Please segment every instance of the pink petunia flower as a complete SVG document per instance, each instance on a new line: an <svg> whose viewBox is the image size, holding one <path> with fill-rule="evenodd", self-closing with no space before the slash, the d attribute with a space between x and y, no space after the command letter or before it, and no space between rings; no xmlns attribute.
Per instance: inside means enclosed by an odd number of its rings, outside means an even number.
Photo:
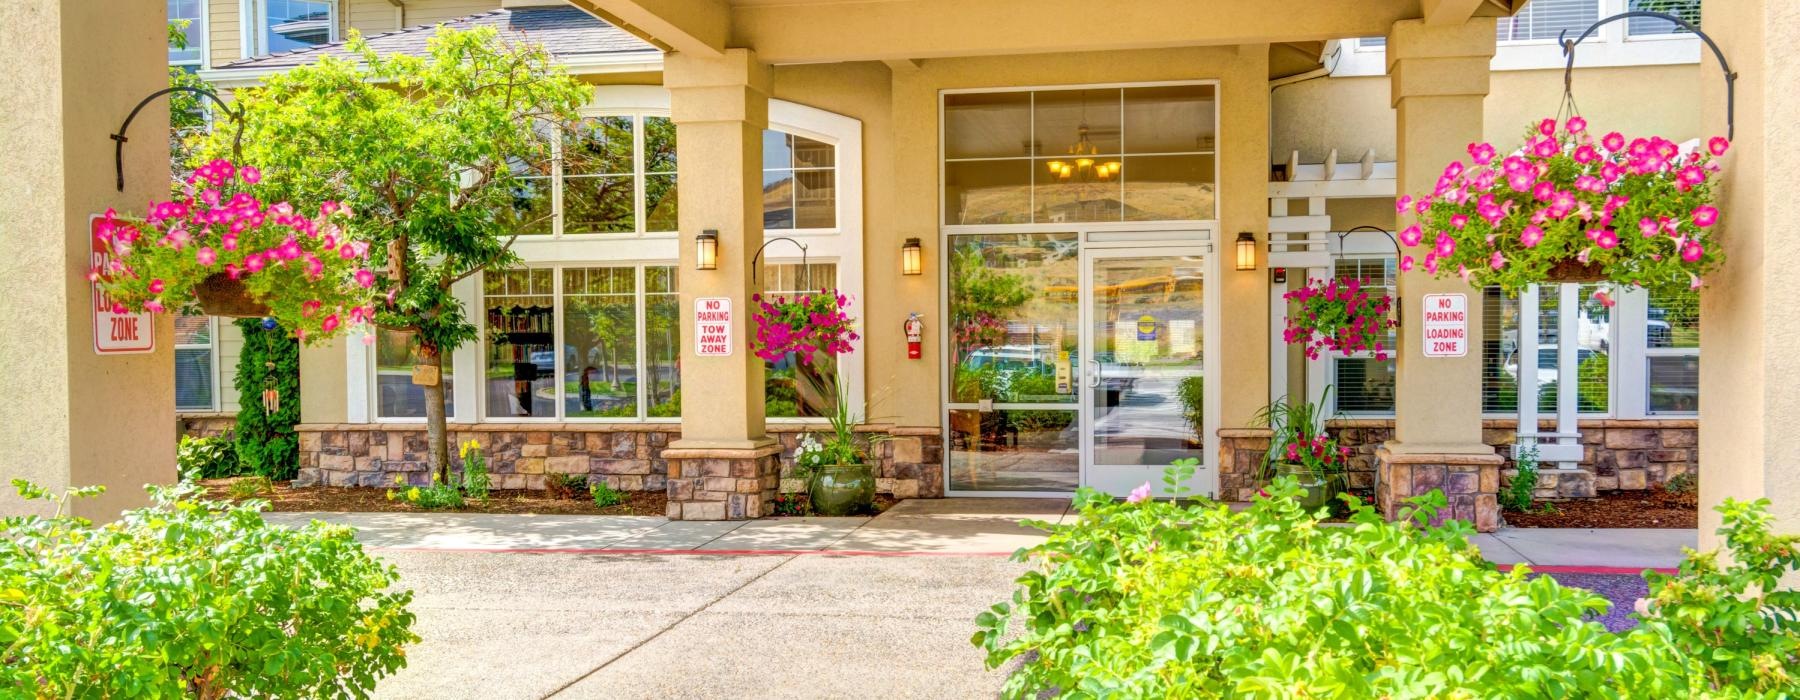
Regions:
<svg viewBox="0 0 1800 700"><path fill-rule="evenodd" d="M1625 144L1625 139L1619 132L1611 132L1603 136L1601 143L1609 151L1617 152L1623 149Z"/></svg>
<svg viewBox="0 0 1800 700"><path fill-rule="evenodd" d="M1708 140L1708 149L1711 154L1715 156L1721 156L1725 154L1729 147L1730 143L1726 138L1715 136Z"/></svg>
<svg viewBox="0 0 1800 700"><path fill-rule="evenodd" d="M1692 219L1695 225L1704 228L1709 227L1717 222L1719 212L1716 208L1709 205L1703 205L1693 210Z"/></svg>
<svg viewBox="0 0 1800 700"><path fill-rule="evenodd" d="M1587 128L1587 121L1583 118L1579 116L1571 116L1565 123L1567 131L1572 134L1581 133Z"/></svg>
<svg viewBox="0 0 1800 700"><path fill-rule="evenodd" d="M1542 228L1536 225L1528 225L1521 230L1520 239L1521 244L1527 248L1531 248L1537 245L1543 240L1545 233Z"/></svg>

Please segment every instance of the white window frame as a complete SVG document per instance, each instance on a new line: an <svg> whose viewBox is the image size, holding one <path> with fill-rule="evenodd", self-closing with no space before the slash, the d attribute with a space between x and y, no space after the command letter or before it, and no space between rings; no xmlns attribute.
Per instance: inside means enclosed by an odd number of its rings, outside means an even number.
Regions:
<svg viewBox="0 0 1800 700"><path fill-rule="evenodd" d="M863 141L861 120L792 102L770 99L768 128L806 137L836 146L836 227L827 229L783 229L769 235L791 237L808 245L808 261L836 263L839 289L856 302L851 315L866 319L864 289L863 214ZM513 247L524 267L679 266L679 234L675 232L560 234L560 191L554 193L558 227L550 234L519 236ZM662 86L596 86L585 116L670 116L670 94ZM373 405L374 353L359 341L346 344L348 366L365 370L348 372L348 422L417 422L422 419L374 418ZM455 406L474 408L452 419L462 423L531 424L559 422L563 419L486 417L485 381L460 381L455 385ZM852 344L853 352L839 357L839 375L848 386L854 414L866 416L866 333ZM460 347L450 357L457 376L485 379L485 351L478 345ZM458 282L451 291L467 310L482 309L480 274ZM569 418L565 422L676 423L678 418ZM798 262L797 251L778 243L763 258L771 263ZM635 176L643 176L642 129L635 126ZM559 299L557 317L557 362L561 363L560 271L554 274ZM769 423L822 424L822 418L768 418ZM646 223L641 211L643 190L640 182L637 189L639 230ZM643 284L639 270L640 342L642 337ZM648 410L640 398L640 416ZM560 176L553 187L560 190Z"/></svg>
<svg viewBox="0 0 1800 700"><path fill-rule="evenodd" d="M1577 48L1575 66L1582 68L1696 64L1700 62L1701 42L1694 34L1667 34L1628 36L1628 20L1606 24ZM1568 64L1559 44L1553 39L1537 40L1497 41L1497 50L1490 64L1490 70L1499 71L1562 69ZM1343 53L1331 72L1334 77L1386 75L1386 46L1366 45L1359 39L1346 39L1356 42L1356 50ZM1627 11L1629 0L1593 0L1600 5L1598 18L1602 19Z"/></svg>
<svg viewBox="0 0 1800 700"><path fill-rule="evenodd" d="M195 18L190 26L196 30L197 43L190 43L189 48L198 51L198 58L187 60L172 60L167 63L172 66L195 66L201 69L210 68L210 41L208 15L209 17L209 0L196 0L199 8L199 16ZM171 17L167 19L180 19Z"/></svg>
<svg viewBox="0 0 1800 700"><path fill-rule="evenodd" d="M265 44L266 20L267 12L266 8L267 0L242 0L239 8L241 57L246 59L271 53ZM339 0L321 0L327 3L329 15L327 20L329 26L327 43L341 41L339 26L341 12Z"/></svg>
<svg viewBox="0 0 1800 700"><path fill-rule="evenodd" d="M206 316L208 328L207 332L208 344L177 343L173 346L176 351L206 349L209 355L210 385L210 405L206 407L183 407L178 404L176 408L178 413L205 413L218 412L222 403L220 384L222 377L220 365L220 342L218 317Z"/></svg>
<svg viewBox="0 0 1800 700"><path fill-rule="evenodd" d="M366 367L363 386L368 398L363 405L366 415L362 418L352 418L352 422L368 422L406 424L410 423L417 424L426 422L426 417L379 416L380 405L376 344L380 342L380 337L377 333L374 341L365 346L357 336L346 345L353 350L347 367L353 369L347 374L356 375L355 367ZM465 348L460 348L445 358L444 365L451 377L464 376L457 362L459 356L472 354ZM454 394L448 397L446 421L453 422L458 420L457 407L462 404L460 394Z"/></svg>

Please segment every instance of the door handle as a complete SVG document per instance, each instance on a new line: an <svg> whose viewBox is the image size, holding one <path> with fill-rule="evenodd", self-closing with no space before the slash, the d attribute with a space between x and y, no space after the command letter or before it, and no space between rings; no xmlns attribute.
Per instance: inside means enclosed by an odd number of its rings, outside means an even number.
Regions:
<svg viewBox="0 0 1800 700"><path fill-rule="evenodd" d="M1088 363L1090 371L1086 381L1089 388L1096 388L1100 386L1100 373L1101 365L1098 360L1089 360Z"/></svg>

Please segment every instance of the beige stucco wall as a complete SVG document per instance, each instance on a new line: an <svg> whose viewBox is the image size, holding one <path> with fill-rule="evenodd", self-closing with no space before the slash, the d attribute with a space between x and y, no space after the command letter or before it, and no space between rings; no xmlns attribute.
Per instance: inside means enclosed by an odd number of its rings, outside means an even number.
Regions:
<svg viewBox="0 0 1800 700"><path fill-rule="evenodd" d="M1330 149L1337 148L1344 163L1360 157L1365 149L1374 149L1376 161L1396 160L1394 112L1389 105L1389 78L1382 76L1315 79L1278 87L1271 94L1275 118L1271 126L1271 163L1285 162L1292 151L1299 150L1301 163L1323 163ZM1693 106L1699 101L1700 75L1698 64L1577 69L1573 85L1579 108L1595 127L1630 134L1657 134L1680 141L1700 136L1700 112ZM1484 139L1504 145L1517 143L1524 130L1539 119L1555 115L1562 95L1562 70L1496 71L1490 74L1490 92L1484 103Z"/></svg>
<svg viewBox="0 0 1800 700"><path fill-rule="evenodd" d="M919 62L917 70L902 69L893 76L893 167L891 177L872 176L867 188L872 198L891 197L891 201L877 202L895 234L871 241L867 254L873 276L891 267L900 236L920 236L926 244L927 276L906 281L904 302L890 308L924 308L928 313L926 357L904 368L894 367L891 352L884 350L870 358L871 387L890 375L917 380L900 384L887 404L894 421L904 425L937 425L941 408L938 375L941 360L936 351L944 321L930 316L939 306L940 249L938 96L941 89L1207 79L1220 79L1220 224L1216 254L1228 256L1237 231L1266 232L1267 46L1240 46L1039 55L933 59ZM1222 382L1221 426L1246 425L1257 408L1266 402L1268 367L1266 344L1230 342L1231 338L1268 337L1268 301L1262 272L1237 273L1226 263L1220 279L1208 281L1222 285L1223 348L1209 348L1208 361L1220 363ZM870 324L899 326L902 315L873 315ZM887 291L872 283L868 294L873 298ZM892 334L871 342L893 345Z"/></svg>
<svg viewBox="0 0 1800 700"><path fill-rule="evenodd" d="M166 314L155 317L156 351L148 354L100 356L95 352L90 285L85 277L89 264L89 216L113 206L126 213L167 190L168 148L156 129L167 120L166 103L157 101L140 113L135 138L125 150L126 191L114 191L113 143L105 137L141 97L166 84L162 3L101 4L74 0L21 0L0 5L0 59L12 68L0 85L0 105L29 105L30 109L0 109L0 168L22 205L0 208L0 321L7 330L0 339L0 405L0 479L26 478L52 488L98 484L110 487L104 496L75 504L77 514L103 519L145 502L144 483L169 483L174 477L173 323ZM8 487L0 490L0 514L26 511Z"/></svg>

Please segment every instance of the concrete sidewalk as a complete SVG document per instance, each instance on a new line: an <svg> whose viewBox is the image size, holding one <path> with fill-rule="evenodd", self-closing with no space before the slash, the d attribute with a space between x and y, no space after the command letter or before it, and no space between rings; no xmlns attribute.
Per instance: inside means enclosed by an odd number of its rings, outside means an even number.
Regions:
<svg viewBox="0 0 1800 700"><path fill-rule="evenodd" d="M1022 521L1071 522L1076 517L1066 499L1012 498L907 499L875 518L773 518L751 521L675 521L651 516L513 515L438 513L271 513L264 516L273 523L298 524L315 518L357 527L359 539L377 549L562 553L645 553L709 552L720 554L831 553L1006 555L1044 540L1044 532L1024 525ZM1695 530L1641 529L1509 529L1473 538L1485 557L1498 564L1528 564L1536 567L1671 568L1682 560L1682 548L1698 546Z"/></svg>

